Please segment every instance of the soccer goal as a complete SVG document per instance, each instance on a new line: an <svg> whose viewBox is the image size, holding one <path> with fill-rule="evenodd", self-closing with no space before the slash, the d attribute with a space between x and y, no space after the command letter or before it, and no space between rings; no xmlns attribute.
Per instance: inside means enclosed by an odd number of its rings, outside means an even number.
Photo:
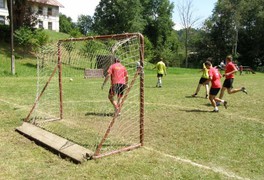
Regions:
<svg viewBox="0 0 264 180"><path fill-rule="evenodd" d="M76 160L81 161L85 159L94 159L124 151L128 151L139 147L143 145L144 135L144 74L143 70L144 52L144 39L142 35L138 33L128 33L124 34L86 37L66 39L58 41L57 45L44 47L38 55L37 76L38 74L36 99L28 115L24 120L23 125L17 128L18 131L28 136L47 145L65 155L71 157L64 149L71 148L70 153L78 154ZM116 112L108 98L110 82L101 90L101 86L107 73L108 68L114 61L115 56L119 58L128 71L129 79L128 86L125 90L120 103L121 109L120 113ZM138 68L138 62L140 62L140 68Z"/></svg>

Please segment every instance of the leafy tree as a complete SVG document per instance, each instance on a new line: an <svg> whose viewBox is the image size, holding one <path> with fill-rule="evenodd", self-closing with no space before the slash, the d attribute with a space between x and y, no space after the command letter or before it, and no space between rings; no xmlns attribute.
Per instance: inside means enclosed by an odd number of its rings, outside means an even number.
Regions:
<svg viewBox="0 0 264 180"><path fill-rule="evenodd" d="M82 34L84 35L88 35L86 34L91 30L93 23L93 18L91 16L87 15L88 16L82 15L81 14L78 18L77 22L77 26Z"/></svg>
<svg viewBox="0 0 264 180"><path fill-rule="evenodd" d="M216 61L217 63L221 60L228 54L233 54L236 60L238 60L240 64L247 65L254 67L263 65L264 61L264 53L262 49L264 40L264 34L263 30L264 26L264 0L219 0L215 7L212 15L205 23L204 29L206 33L206 38L208 49Z"/></svg>
<svg viewBox="0 0 264 180"><path fill-rule="evenodd" d="M37 17L36 13L31 11L30 4L28 1L29 0L12 0L13 2L13 13L11 13L10 4L11 0L7 0L7 4L9 13L9 19L13 14L13 20L14 30L15 30L23 26L33 27L36 25L37 21Z"/></svg>
<svg viewBox="0 0 264 180"><path fill-rule="evenodd" d="M99 34L117 34L127 32L142 32L144 28L145 22L143 18L142 20L143 8L140 3L140 0L101 0L99 4L96 8L94 16L94 24L93 28L94 32L98 33Z"/></svg>
<svg viewBox="0 0 264 180"><path fill-rule="evenodd" d="M61 32L70 34L70 33L74 28L74 23L73 23L71 18L66 16L67 15L61 14L59 16L59 21L60 29L59 31Z"/></svg>
<svg viewBox="0 0 264 180"><path fill-rule="evenodd" d="M249 1L243 0L240 4L240 15L241 17L239 30L238 37L238 51L240 54L239 58L239 62L244 65L248 65L254 67L260 66L264 66L264 53L263 49L264 45L264 30L263 32L264 26L264 0L255 0Z"/></svg>
<svg viewBox="0 0 264 180"><path fill-rule="evenodd" d="M174 31L173 28L174 24L172 20L172 12L174 7L173 3L170 3L169 0L144 0L142 1L142 5L144 8L144 16L143 16L147 23L147 24L144 30L144 35L146 35L149 39L153 45L154 52L154 56L152 60L152 62L156 62L162 57L166 61L167 65L168 63L173 64L173 63L176 59L175 55L178 50L178 42L177 35Z"/></svg>
<svg viewBox="0 0 264 180"><path fill-rule="evenodd" d="M15 39L22 48L23 48L24 52L32 50L35 51L40 47L47 43L48 41L48 37L42 29L38 29L34 30L29 28L30 27L22 27L18 29L17 29L14 34Z"/></svg>

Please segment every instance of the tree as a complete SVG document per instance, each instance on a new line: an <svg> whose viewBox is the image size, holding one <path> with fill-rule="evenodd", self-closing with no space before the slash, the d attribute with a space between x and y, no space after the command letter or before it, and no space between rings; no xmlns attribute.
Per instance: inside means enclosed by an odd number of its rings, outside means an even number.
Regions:
<svg viewBox="0 0 264 180"><path fill-rule="evenodd" d="M84 35L88 35L86 34L91 30L93 23L93 18L91 16L87 15L88 16L82 15L81 14L78 18L77 22L77 26L82 34Z"/></svg>
<svg viewBox="0 0 264 180"><path fill-rule="evenodd" d="M175 5L168 0L144 0L140 2L144 8L144 13L143 17L147 23L144 30L144 36L145 34L153 45L154 55L152 61L154 63L158 61L162 56L168 65L168 63L173 64L173 61L176 59L175 56L178 49L178 42L177 35L173 29L174 24L172 20L172 12Z"/></svg>
<svg viewBox="0 0 264 180"><path fill-rule="evenodd" d="M240 24L238 42L239 42L238 47L238 51L240 54L239 58L239 62L244 65L247 65L253 67L264 66L264 53L263 49L264 45L264 31L263 33L264 25L264 0L254 0L250 1L242 1L240 4L240 17L241 15Z"/></svg>
<svg viewBox="0 0 264 180"><path fill-rule="evenodd" d="M24 26L16 30L14 34L15 38L15 39L22 48L23 48L25 54L26 51L30 52L28 51L32 50L35 51L40 47L44 45L48 42L48 37L42 29L36 29L34 30L28 27Z"/></svg>
<svg viewBox="0 0 264 180"><path fill-rule="evenodd" d="M67 15L61 14L59 16L59 21L60 29L59 31L61 32L70 34L70 32L74 29L74 25L71 18L66 16Z"/></svg>
<svg viewBox="0 0 264 180"><path fill-rule="evenodd" d="M33 27L36 25L37 21L37 17L36 13L31 11L30 5L28 2L28 0L11 0L7 0L8 9L9 13L9 19L11 19L10 15L11 17L13 14L13 22L14 30L18 29L23 26ZM13 13L10 13L10 5L11 1L13 2Z"/></svg>
<svg viewBox="0 0 264 180"><path fill-rule="evenodd" d="M190 36L190 31L193 26L197 23L200 18L194 18L193 15L193 4L192 0L185 0L183 1L177 5L177 7L182 26L184 27L185 33L185 38L184 42L185 48L185 66L187 69L188 65L188 48Z"/></svg>
<svg viewBox="0 0 264 180"><path fill-rule="evenodd" d="M99 4L96 8L94 16L94 20L93 31L99 34L117 34L127 32L142 32L144 28L145 24L145 22L143 18L142 17L143 12L143 8L141 5L140 0L101 0Z"/></svg>
<svg viewBox="0 0 264 180"><path fill-rule="evenodd" d="M206 22L204 28L210 37L208 40L209 47L212 54L217 61L218 62L224 58L229 54L233 54L235 60L238 60L240 64L247 65L254 67L259 66L264 64L264 54L263 50L264 42L264 34L263 30L264 26L264 0L222 0L217 2L212 15Z"/></svg>

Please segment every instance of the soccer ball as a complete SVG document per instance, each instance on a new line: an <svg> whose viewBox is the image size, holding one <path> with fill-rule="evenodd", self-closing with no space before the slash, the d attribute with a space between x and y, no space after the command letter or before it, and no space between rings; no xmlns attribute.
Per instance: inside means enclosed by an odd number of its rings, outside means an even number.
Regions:
<svg viewBox="0 0 264 180"><path fill-rule="evenodd" d="M70 82L74 81L72 80L74 79L70 78Z"/></svg>

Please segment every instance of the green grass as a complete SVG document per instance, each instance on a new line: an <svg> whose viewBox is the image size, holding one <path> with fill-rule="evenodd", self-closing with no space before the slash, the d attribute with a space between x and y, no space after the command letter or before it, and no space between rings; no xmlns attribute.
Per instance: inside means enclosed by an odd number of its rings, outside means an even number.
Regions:
<svg viewBox="0 0 264 180"><path fill-rule="evenodd" d="M231 95L225 94L224 99L228 101L228 110L220 106L220 113L211 113L212 108L208 100L204 98L205 90L202 88L197 99L189 96L194 92L200 77L199 69L168 68L168 75L163 78L163 88L156 88L156 70L146 69L145 74L145 142L144 147L128 152L95 160L87 161L79 166L54 154L44 148L37 145L13 130L21 124L21 120L25 118L30 109L35 98L36 86L36 72L35 61L29 58L16 60L16 76L10 76L9 71L9 59L4 55L0 53L0 85L0 138L0 179L211 179L264 179L264 123L263 114L264 104L263 100L264 74L260 73L254 74L237 75L234 83L235 87L245 86L248 90L248 95L241 93Z"/></svg>

